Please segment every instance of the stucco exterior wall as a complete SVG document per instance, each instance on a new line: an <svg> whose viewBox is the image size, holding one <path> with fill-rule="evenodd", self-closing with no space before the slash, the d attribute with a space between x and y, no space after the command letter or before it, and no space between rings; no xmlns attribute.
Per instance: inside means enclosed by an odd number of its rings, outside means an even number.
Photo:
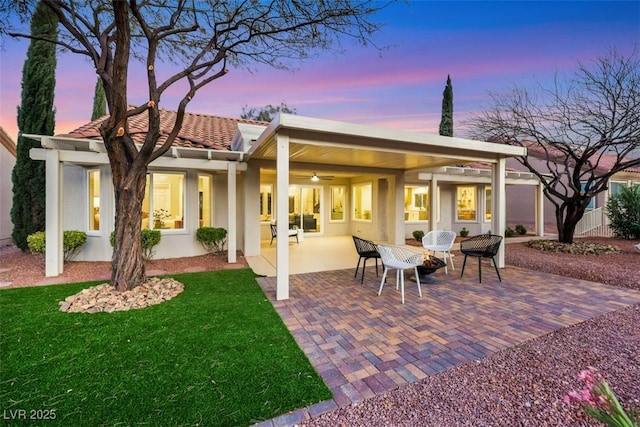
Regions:
<svg viewBox="0 0 640 427"><path fill-rule="evenodd" d="M90 168L74 165L64 164L63 219L63 230L75 229L87 232L88 240L74 260L79 261L110 261L112 256L112 247L109 241L109 237L114 228L114 196L110 169L108 165ZM185 222L185 229L161 230L161 241L155 248L155 259L186 257L201 255L206 253L196 238L196 231L199 226L198 207L198 171L188 171L186 175L184 200ZM87 171L91 169L99 169L101 174L100 215L100 231L89 231ZM212 198L213 226L227 228L227 177L223 174L212 174L213 181ZM237 246L241 251L243 240L243 219L238 215L238 227ZM242 207L241 197L238 196L238 213ZM239 181L238 192L242 186Z"/></svg>
<svg viewBox="0 0 640 427"><path fill-rule="evenodd" d="M11 245L13 241L11 237L13 226L10 215L13 197L12 186L12 173L16 160L15 156L2 144L0 144L0 246Z"/></svg>

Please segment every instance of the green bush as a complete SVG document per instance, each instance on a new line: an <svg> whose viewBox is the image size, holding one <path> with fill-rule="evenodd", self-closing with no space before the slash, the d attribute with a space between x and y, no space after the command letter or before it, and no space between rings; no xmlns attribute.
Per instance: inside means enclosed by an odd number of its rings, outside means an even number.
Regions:
<svg viewBox="0 0 640 427"><path fill-rule="evenodd" d="M506 227L505 232L505 237L511 237L515 236L516 232L515 230L510 227Z"/></svg>
<svg viewBox="0 0 640 427"><path fill-rule="evenodd" d="M522 235L526 234L527 231L525 227L521 224L517 224L515 227L515 231L520 235Z"/></svg>
<svg viewBox="0 0 640 427"><path fill-rule="evenodd" d="M161 238L161 234L160 230L143 229L141 230L142 250L142 256L144 261L147 262L154 258L155 252L154 247L160 242ZM110 236L110 240L111 246L115 246L115 232L111 232Z"/></svg>
<svg viewBox="0 0 640 427"><path fill-rule="evenodd" d="M459 233L461 237L467 237L469 234L469 230L464 227L463 227Z"/></svg>
<svg viewBox="0 0 640 427"><path fill-rule="evenodd" d="M621 186L619 192L608 199L606 206L606 213L610 223L610 227L616 236L625 239L640 239L640 186L636 185L632 187Z"/></svg>
<svg viewBox="0 0 640 427"><path fill-rule="evenodd" d="M63 257L64 261L69 261L75 257L87 240L87 235L85 232L77 230L67 230L63 232ZM27 243L29 248L32 253L45 253L46 249L46 232L40 231L27 236Z"/></svg>
<svg viewBox="0 0 640 427"><path fill-rule="evenodd" d="M203 247L208 253L216 255L222 251L226 242L227 230L223 228L207 227L199 227L196 232L196 239L201 243Z"/></svg>
<svg viewBox="0 0 640 427"><path fill-rule="evenodd" d="M424 231L420 230L416 230L412 232L413 236L416 240L421 241L425 234Z"/></svg>

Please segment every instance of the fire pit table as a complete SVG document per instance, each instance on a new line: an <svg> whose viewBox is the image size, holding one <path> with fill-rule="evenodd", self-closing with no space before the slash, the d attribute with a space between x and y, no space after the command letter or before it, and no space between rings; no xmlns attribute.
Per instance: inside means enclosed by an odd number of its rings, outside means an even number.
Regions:
<svg viewBox="0 0 640 427"><path fill-rule="evenodd" d="M434 279L430 275L439 269L446 266L445 262L441 259L433 256L429 256L421 266L417 266L419 277L421 283L434 283ZM415 275L411 278L415 281Z"/></svg>

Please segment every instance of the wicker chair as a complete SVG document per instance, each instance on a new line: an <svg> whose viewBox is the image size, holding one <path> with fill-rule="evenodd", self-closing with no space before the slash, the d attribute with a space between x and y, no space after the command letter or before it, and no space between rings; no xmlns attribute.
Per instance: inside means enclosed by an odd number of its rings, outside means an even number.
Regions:
<svg viewBox="0 0 640 427"><path fill-rule="evenodd" d="M498 251L503 238L502 236L489 234L484 234L467 239L460 242L460 252L465 255L461 274L461 278L464 272L466 261L468 256L477 257L479 261L479 281L481 284L481 264L482 258L490 258L500 281L502 280L494 257Z"/></svg>
<svg viewBox="0 0 640 427"><path fill-rule="evenodd" d="M384 271L379 290L378 295L381 294L385 281L389 269L396 269L396 289L400 284L401 292L401 299L403 305L404 303L404 270L410 268L414 270L419 294L421 298L422 296L419 275L417 267L424 263L424 259L423 254L402 246L388 245L378 245L377 247L384 265Z"/></svg>
<svg viewBox="0 0 640 427"><path fill-rule="evenodd" d="M354 276L357 277L357 275L361 260L364 259L362 272L361 279L361 283L363 283L364 276L366 263L367 259L375 259L376 267L376 276L378 276L378 261L381 257L379 253L375 244L371 241L360 238L356 236L352 236L356 250L359 256L358 262Z"/></svg>

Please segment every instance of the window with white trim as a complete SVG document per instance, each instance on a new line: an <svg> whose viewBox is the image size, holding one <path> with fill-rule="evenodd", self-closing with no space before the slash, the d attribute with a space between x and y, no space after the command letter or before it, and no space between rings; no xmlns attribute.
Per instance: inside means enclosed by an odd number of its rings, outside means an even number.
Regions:
<svg viewBox="0 0 640 427"><path fill-rule="evenodd" d="M204 175L200 174L198 177L198 209L199 227L212 227L212 177L209 175Z"/></svg>
<svg viewBox="0 0 640 427"><path fill-rule="evenodd" d="M332 185L330 186L331 200L331 214L330 221L341 222L345 221L345 213L346 202L345 198L346 192L346 186L339 185L341 186Z"/></svg>
<svg viewBox="0 0 640 427"><path fill-rule="evenodd" d="M475 221L477 217L477 207L476 186L458 186L456 194L456 202L457 220L462 221Z"/></svg>
<svg viewBox="0 0 640 427"><path fill-rule="evenodd" d="M96 169L87 171L88 191L88 231L100 231L100 171Z"/></svg>
<svg viewBox="0 0 640 427"><path fill-rule="evenodd" d="M353 207L353 220L359 220L372 221L372 183L361 183L359 184L354 184L352 188L353 197L352 198L354 206Z"/></svg>
<svg viewBox="0 0 640 427"><path fill-rule="evenodd" d="M485 188L485 212L484 214L485 222L488 222L492 220L492 189L490 186L486 187Z"/></svg>
<svg viewBox="0 0 640 427"><path fill-rule="evenodd" d="M184 229L184 209L185 177L184 173L151 172L147 174L145 194L143 201L142 228L161 229Z"/></svg>
<svg viewBox="0 0 640 427"><path fill-rule="evenodd" d="M430 202L429 187L425 186L409 186L404 187L404 213L405 221L425 221L429 220L429 208Z"/></svg>
<svg viewBox="0 0 640 427"><path fill-rule="evenodd" d="M595 197L591 197L587 206L586 207L587 210L591 210L596 208L596 199ZM588 191L586 182L581 182L581 192L586 192Z"/></svg>
<svg viewBox="0 0 640 427"><path fill-rule="evenodd" d="M268 222L272 220L273 216L273 188L272 184L260 184L260 205L259 209L260 221L264 222Z"/></svg>

